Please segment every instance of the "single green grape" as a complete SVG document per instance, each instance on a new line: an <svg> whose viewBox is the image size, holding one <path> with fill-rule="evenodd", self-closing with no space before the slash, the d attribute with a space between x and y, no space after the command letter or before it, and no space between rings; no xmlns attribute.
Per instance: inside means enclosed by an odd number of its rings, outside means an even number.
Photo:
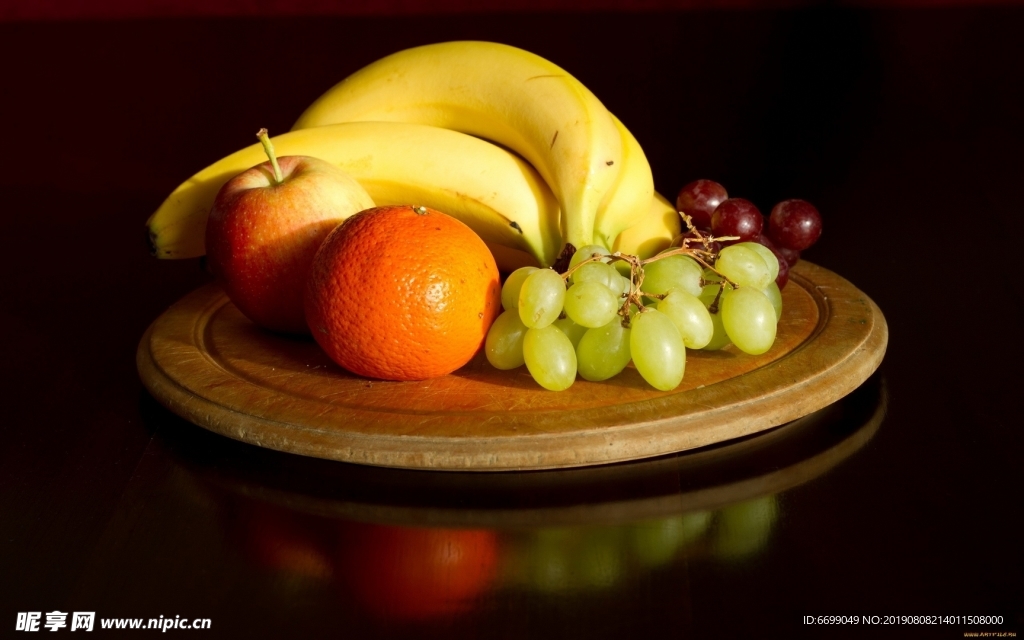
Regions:
<svg viewBox="0 0 1024 640"><path fill-rule="evenodd" d="M610 288L601 283L594 281L574 283L566 292L564 302L564 308L566 315L578 324L590 328L594 328L603 326L615 318L619 307L619 299Z"/></svg>
<svg viewBox="0 0 1024 640"><path fill-rule="evenodd" d="M523 341L527 328L522 322L516 309L502 312L491 326L485 340L485 352L488 360L496 369L505 370L517 368L525 363L523 352Z"/></svg>
<svg viewBox="0 0 1024 640"><path fill-rule="evenodd" d="M714 303L720 289L720 285L716 283L712 283L705 286L699 299L709 312L713 327L713 334L711 339L702 349L706 351L716 351L728 346L731 342L722 321L721 306L721 297L718 298L718 305L715 312L711 312L711 305Z"/></svg>
<svg viewBox="0 0 1024 640"><path fill-rule="evenodd" d="M750 248L737 245L732 245L722 249L715 264L715 269L727 278L741 287L751 287L759 290L764 288L771 282L770 273L768 266L758 253Z"/></svg>
<svg viewBox="0 0 1024 640"><path fill-rule="evenodd" d="M620 373L628 364L631 358L630 351L630 328L623 327L621 318L617 317L601 327L588 329L577 346L578 371L582 378L591 381L600 381L608 379Z"/></svg>
<svg viewBox="0 0 1024 640"><path fill-rule="evenodd" d="M781 292L776 282L772 281L766 288L762 290L762 291L771 302L776 313L776 322L781 321L782 308L783 302Z"/></svg>
<svg viewBox="0 0 1024 640"><path fill-rule="evenodd" d="M576 323L571 319L566 317L555 320L552 325L566 334L575 349L577 348L580 341L589 328Z"/></svg>
<svg viewBox="0 0 1024 640"><path fill-rule="evenodd" d="M768 351L774 342L777 323L774 309L769 299L761 291L747 287L741 287L733 290L728 290L724 293L721 308L722 321L727 334L734 345L747 354L758 355Z"/></svg>
<svg viewBox="0 0 1024 640"><path fill-rule="evenodd" d="M690 257L683 255L674 255L651 262L644 265L644 279L641 287L645 293L660 295L666 293L672 289L681 289L695 296L700 295L701 289L702 267Z"/></svg>
<svg viewBox="0 0 1024 640"><path fill-rule="evenodd" d="M563 307L566 290L564 281L560 275L551 269L538 269L527 276L523 282L520 292L518 305L520 317L526 326L532 328L546 327L559 317Z"/></svg>
<svg viewBox="0 0 1024 640"><path fill-rule="evenodd" d="M682 337L675 325L669 317L656 309L646 308L633 319L630 338L630 351L634 365L643 378L655 388L664 391L672 390L681 382L685 369L685 348Z"/></svg>
<svg viewBox="0 0 1024 640"><path fill-rule="evenodd" d="M506 310L518 309L520 292L524 281L529 274L537 270L537 267L527 266L515 270L507 277L505 282L502 287L501 294L502 307Z"/></svg>
<svg viewBox="0 0 1024 640"><path fill-rule="evenodd" d="M621 260L614 260L611 264L616 270L619 274L629 279L631 271L631 266L627 261Z"/></svg>
<svg viewBox="0 0 1024 640"><path fill-rule="evenodd" d="M702 349L710 342L714 334L714 326L711 316L706 307L699 298L684 290L672 288L661 302L657 304L657 309L669 317L680 332L686 347L693 349Z"/></svg>
<svg viewBox="0 0 1024 640"><path fill-rule="evenodd" d="M571 278L572 283L577 284L594 281L612 289L619 289L621 286L621 277L614 267L606 263L600 262L584 264L573 272Z"/></svg>
<svg viewBox="0 0 1024 640"><path fill-rule="evenodd" d="M770 281L774 282L778 276L779 272L779 264L778 259L772 251L762 244L755 242L741 242L735 246L742 246L750 249L756 252L765 262L768 267Z"/></svg>
<svg viewBox="0 0 1024 640"><path fill-rule="evenodd" d="M523 348L526 367L536 382L544 388L555 391L564 390L573 384L577 370L577 361L575 351L569 338L559 329L551 325L528 329L524 338Z"/></svg>
<svg viewBox="0 0 1024 640"><path fill-rule="evenodd" d="M587 245L580 248L575 252L570 260L568 268L571 269L581 262L592 257L596 254L603 256L609 255L611 253L606 248L600 245Z"/></svg>
<svg viewBox="0 0 1024 640"><path fill-rule="evenodd" d="M629 275L620 275L620 285L619 294L620 298L624 298L624 296L628 296L631 290L632 284L631 279Z"/></svg>

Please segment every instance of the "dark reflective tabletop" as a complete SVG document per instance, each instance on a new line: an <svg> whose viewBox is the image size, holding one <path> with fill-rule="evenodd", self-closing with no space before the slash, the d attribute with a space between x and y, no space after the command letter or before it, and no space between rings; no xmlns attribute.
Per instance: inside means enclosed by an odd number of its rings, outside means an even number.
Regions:
<svg viewBox="0 0 1024 640"><path fill-rule="evenodd" d="M960 638L971 632L1024 634L1020 390L1021 314L1019 186L1024 182L1024 6L922 8L827 8L574 14L532 13L366 17L0 22L5 92L0 104L5 152L0 157L4 251L0 252L0 388L6 416L0 455L0 636L16 635L18 613L92 611L100 618L210 619L205 637L457 637ZM806 197L823 211L826 232L805 257L849 279L880 306L890 327L889 348L880 369L852 394L819 412L756 436L650 460L573 470L487 474L443 473L363 467L273 452L216 436L173 415L141 389L134 354L143 330L172 302L210 280L196 261L159 262L145 254L144 219L184 177L247 142L260 125L283 132L307 103L345 74L397 48L456 38L494 39L534 50L575 73L632 129L651 161L658 190L669 196L690 180L708 176L765 207L786 197Z"/></svg>

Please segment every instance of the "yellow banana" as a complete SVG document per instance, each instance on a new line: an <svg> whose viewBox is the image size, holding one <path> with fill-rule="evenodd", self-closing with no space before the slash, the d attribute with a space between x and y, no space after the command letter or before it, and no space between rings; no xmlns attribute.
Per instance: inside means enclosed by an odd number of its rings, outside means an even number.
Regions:
<svg viewBox="0 0 1024 640"><path fill-rule="evenodd" d="M594 239L597 243L610 248L619 234L625 230L638 224L648 216L652 199L655 194L651 168L645 155L637 140L618 118L612 115L613 120L618 128L622 139L623 153L623 166L619 175L599 209L595 220Z"/></svg>
<svg viewBox="0 0 1024 640"><path fill-rule="evenodd" d="M653 192L644 209L645 215L637 224L621 232L610 245L611 250L636 255L643 259L651 257L670 246L672 242L681 232L682 220L672 204L657 192ZM505 273L510 273L521 266L537 266L536 260L524 252L505 247L491 246L492 250ZM626 263L616 262L616 266L624 266Z"/></svg>
<svg viewBox="0 0 1024 640"><path fill-rule="evenodd" d="M655 192L648 205L648 213L638 224L625 230L616 238L611 247L612 252L616 251L639 256L642 260L651 257L670 246L673 240L681 231L682 221L674 206L667 199Z"/></svg>
<svg viewBox="0 0 1024 640"><path fill-rule="evenodd" d="M424 125L389 122L357 122L289 132L272 138L277 155L310 155L338 165L360 183L378 206L393 204L420 204L449 214L465 222L492 247L501 246L524 253L543 266L552 264L562 249L557 199L531 166L516 155L486 141L454 131ZM267 159L260 144L254 144L226 157L194 175L173 192L147 222L152 250L160 258L188 258L205 254L205 225L210 207L221 186L233 176Z"/></svg>
<svg viewBox="0 0 1024 640"><path fill-rule="evenodd" d="M534 54L511 46L487 42L459 41L422 46L392 54L361 69L327 91L302 114L292 130L350 121L382 120L421 123L460 131L494 141L526 157L545 179L561 204L563 240L576 248L593 243L594 224L598 209L622 168L622 136L602 103L581 83L558 66Z"/></svg>

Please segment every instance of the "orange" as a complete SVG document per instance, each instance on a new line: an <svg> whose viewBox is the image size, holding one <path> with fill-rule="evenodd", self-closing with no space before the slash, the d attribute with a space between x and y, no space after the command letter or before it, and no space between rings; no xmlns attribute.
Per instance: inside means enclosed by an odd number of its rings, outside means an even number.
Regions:
<svg viewBox="0 0 1024 640"><path fill-rule="evenodd" d="M366 377L390 380L419 380L446 375L467 363L481 347L489 328L500 311L500 282L496 263L483 241L465 224L445 214L425 207L391 206L366 210L349 218L328 235L315 256L304 299L306 320L315 339L332 359L347 370Z"/></svg>
<svg viewBox="0 0 1024 640"><path fill-rule="evenodd" d="M484 601L497 573L501 551L499 539L494 531L478 529L419 528L345 522L342 531L342 547L339 554L338 573L341 583L347 588L346 600L353 599L369 612L390 621L423 621L468 613Z"/></svg>

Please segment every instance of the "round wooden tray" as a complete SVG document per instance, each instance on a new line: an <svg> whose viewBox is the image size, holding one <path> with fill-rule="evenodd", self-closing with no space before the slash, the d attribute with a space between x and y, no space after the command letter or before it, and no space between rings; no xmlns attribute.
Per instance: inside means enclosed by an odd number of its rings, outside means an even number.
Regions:
<svg viewBox="0 0 1024 640"><path fill-rule="evenodd" d="M174 304L150 326L140 343L136 358L140 377L151 394L174 413L216 433L266 448L353 463L417 469L497 471L574 467L638 459L686 450L744 436L791 421L831 404L859 386L881 363L887 342L887 325L878 307L848 281L821 267L802 261L795 266L783 294L784 309L774 348L760 356L745 355L731 347L717 352L688 351L686 373L682 384L670 393L653 390L631 367L612 380L595 384L580 379L565 392L550 392L539 387L524 369L499 372L481 355L450 376L419 382L384 382L351 375L330 361L313 340L289 338L263 331L244 318L215 284L203 287Z"/></svg>
<svg viewBox="0 0 1024 640"><path fill-rule="evenodd" d="M809 415L760 434L685 453L611 465L518 473L482 474L396 470L302 458L282 462L269 449L255 453L233 442L210 442L208 438L191 438L181 430L164 436L179 439L171 448L188 476L217 500L241 499L270 504L294 512L342 520L415 527L522 529L585 525L616 525L700 511L713 511L739 503L773 496L816 479L849 459L875 436L886 414L887 396L884 381L876 375L844 398Z"/></svg>

